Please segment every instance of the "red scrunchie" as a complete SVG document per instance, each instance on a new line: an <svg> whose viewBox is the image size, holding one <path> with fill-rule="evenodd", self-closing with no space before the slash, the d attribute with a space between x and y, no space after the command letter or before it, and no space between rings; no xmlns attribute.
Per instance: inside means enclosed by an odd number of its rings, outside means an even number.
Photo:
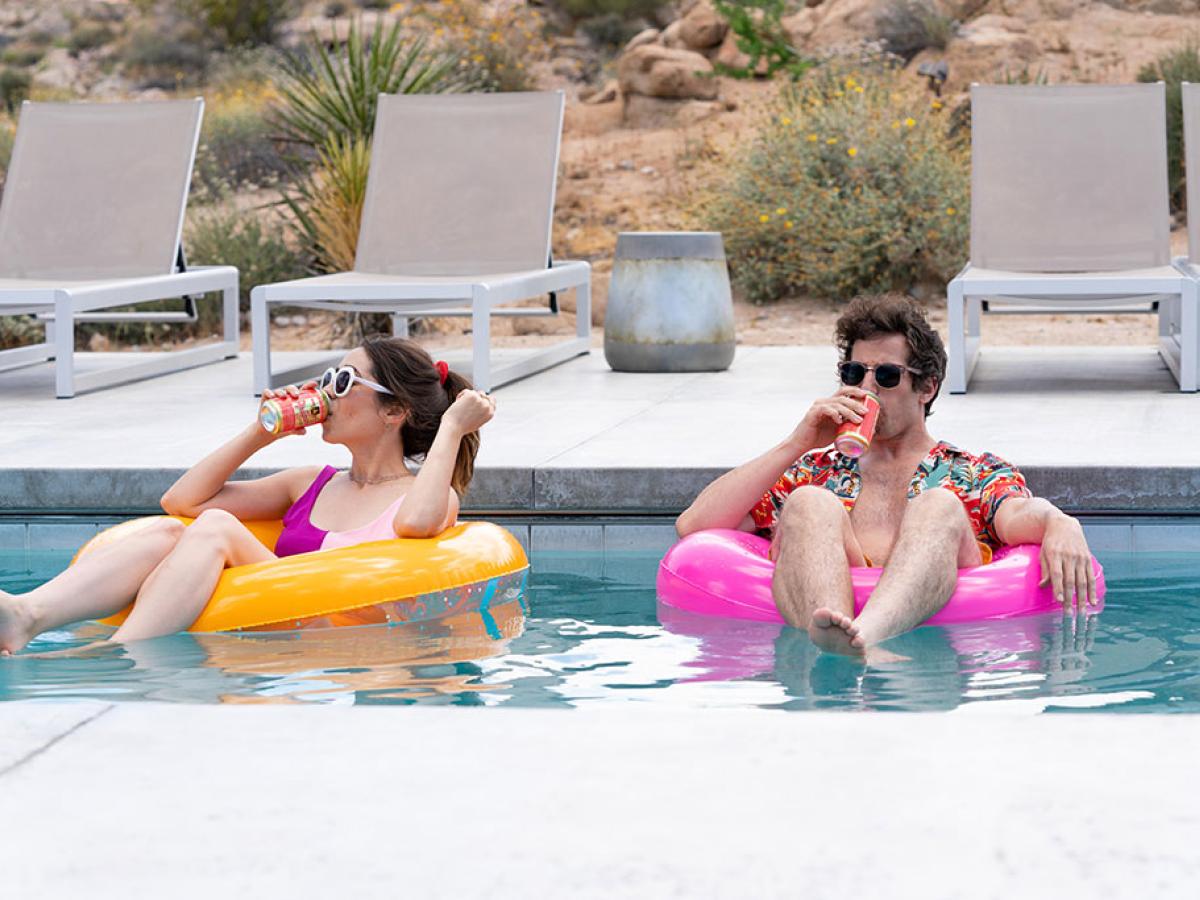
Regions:
<svg viewBox="0 0 1200 900"><path fill-rule="evenodd" d="M439 380L442 385L445 385L448 376L449 370L448 364L443 361L439 360L435 362L435 367L439 375Z"/></svg>

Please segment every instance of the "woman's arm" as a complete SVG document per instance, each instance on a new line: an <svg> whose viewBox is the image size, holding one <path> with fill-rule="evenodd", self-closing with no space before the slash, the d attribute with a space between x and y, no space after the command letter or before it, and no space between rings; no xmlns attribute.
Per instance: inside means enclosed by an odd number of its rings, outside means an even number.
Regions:
<svg viewBox="0 0 1200 900"><path fill-rule="evenodd" d="M278 439L253 423L232 439L200 461L176 481L161 498L161 507L170 515L194 517L206 509L222 509L242 520L279 519L306 485L311 482L319 470L311 467L284 471L256 480L232 482L228 479L250 456Z"/></svg>
<svg viewBox="0 0 1200 900"><path fill-rule="evenodd" d="M401 538L421 538L436 535L454 523L459 509L459 500L451 485L461 439L479 428L494 415L494 404L490 397L473 390L463 390L442 418L437 434L412 487L401 504L393 521L394 532Z"/></svg>

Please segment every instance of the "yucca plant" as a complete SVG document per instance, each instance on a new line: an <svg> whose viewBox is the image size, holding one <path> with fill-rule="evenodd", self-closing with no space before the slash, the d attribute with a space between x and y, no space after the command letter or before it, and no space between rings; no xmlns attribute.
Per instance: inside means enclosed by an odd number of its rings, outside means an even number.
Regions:
<svg viewBox="0 0 1200 900"><path fill-rule="evenodd" d="M313 256L318 271L343 271L353 269L370 161L369 143L365 138L331 136L319 150L317 163L310 176L298 183L295 196L285 196L285 201L293 213L304 244Z"/></svg>
<svg viewBox="0 0 1200 900"><path fill-rule="evenodd" d="M472 89L472 78L461 69L455 56L428 48L425 38L404 39L399 21L385 29L381 18L368 38L356 20L351 22L343 53L339 54L326 47L315 34L309 37L306 53L286 55L281 58L278 90L283 102L276 113L278 124L288 139L311 148L321 148L330 137L371 139L379 94L453 93Z"/></svg>

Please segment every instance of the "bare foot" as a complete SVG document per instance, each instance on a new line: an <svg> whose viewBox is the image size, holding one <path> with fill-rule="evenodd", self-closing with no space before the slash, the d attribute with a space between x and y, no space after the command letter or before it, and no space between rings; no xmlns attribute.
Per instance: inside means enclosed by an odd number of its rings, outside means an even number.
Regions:
<svg viewBox="0 0 1200 900"><path fill-rule="evenodd" d="M814 611L808 627L808 633L812 641L823 650L841 654L862 657L865 651L865 642L859 633L858 627L850 616L822 606Z"/></svg>
<svg viewBox="0 0 1200 900"><path fill-rule="evenodd" d="M7 656L18 651L26 645L33 636L30 632L31 621L20 599L5 592L0 592L0 656Z"/></svg>

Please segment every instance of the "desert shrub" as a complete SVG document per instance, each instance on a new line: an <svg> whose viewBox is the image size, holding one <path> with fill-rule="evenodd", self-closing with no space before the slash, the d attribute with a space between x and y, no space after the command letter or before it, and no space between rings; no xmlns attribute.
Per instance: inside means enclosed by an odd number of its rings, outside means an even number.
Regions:
<svg viewBox="0 0 1200 900"><path fill-rule="evenodd" d="M750 58L745 67L734 67L721 63L716 64L717 72L734 77L745 78L759 74L760 66L765 63L764 76L769 77L781 70L796 80L813 65L793 45L780 20L786 9L786 0L713 0L714 9L729 23L730 30L734 33L737 48Z"/></svg>
<svg viewBox="0 0 1200 900"><path fill-rule="evenodd" d="M1186 174L1183 162L1183 147L1182 82L1200 83L1200 44L1195 37L1191 37L1182 45L1144 66L1137 75L1138 82L1165 82L1167 103L1168 176L1169 180L1171 209L1178 212L1184 208L1186 189Z"/></svg>
<svg viewBox="0 0 1200 900"><path fill-rule="evenodd" d="M82 52L97 49L113 41L117 33L108 25L104 23L87 22L80 24L73 29L67 39L67 47L71 54L76 56Z"/></svg>
<svg viewBox="0 0 1200 900"><path fill-rule="evenodd" d="M616 13L607 13L582 20L579 24L579 28L594 45L612 50L620 49L641 30L641 22L628 19Z"/></svg>
<svg viewBox="0 0 1200 900"><path fill-rule="evenodd" d="M239 210L231 204L225 203L189 214L185 237L189 265L233 265L240 270L240 307L243 312L248 312L250 290L257 285L303 277L309 270L309 261L302 252L292 248L286 238L285 229L277 214L269 211ZM213 319L209 323L202 320L201 325L211 331L219 326L219 315L212 313Z"/></svg>
<svg viewBox="0 0 1200 900"><path fill-rule="evenodd" d="M431 35L433 42L457 58L459 66L479 91L520 91L533 89L529 64L547 57L549 47L542 34L544 24L541 13L522 4L490 5L468 0L442 0L415 6L413 23Z"/></svg>
<svg viewBox="0 0 1200 900"><path fill-rule="evenodd" d="M0 184L2 184L10 163L16 134L16 123L10 115L0 113Z"/></svg>
<svg viewBox="0 0 1200 900"><path fill-rule="evenodd" d="M277 95L268 85L248 85L208 96L195 167L195 176L198 186L209 195L219 195L227 189L250 184L261 186L273 185L290 171L289 164L268 113Z"/></svg>
<svg viewBox="0 0 1200 900"><path fill-rule="evenodd" d="M194 27L183 22L167 21L158 22L146 21L132 28L126 37L118 53L119 60L126 73L142 88L156 88L174 90L186 85L194 85L203 81L209 60L209 54L201 34Z"/></svg>
<svg viewBox="0 0 1200 900"><path fill-rule="evenodd" d="M577 21L614 13L627 19L639 18L652 18L657 11L668 4L671 0L557 0L556 5Z"/></svg>
<svg viewBox="0 0 1200 900"><path fill-rule="evenodd" d="M274 42L279 27L293 11L294 0L180 0L183 11L191 16L196 22L216 35L226 47L267 45Z"/></svg>
<svg viewBox="0 0 1200 900"><path fill-rule="evenodd" d="M0 350L8 349L41 342L44 338L44 326L32 316L23 316L5 315L0 317Z"/></svg>
<svg viewBox="0 0 1200 900"><path fill-rule="evenodd" d="M970 151L965 142L949 137L942 112L894 66L860 72L829 62L784 91L748 148L739 148L722 164L722 181L705 194L701 207L706 226L723 232L736 286L753 302L765 302L796 293L843 299L867 291L907 289L916 282L951 278L967 254Z"/></svg>
<svg viewBox="0 0 1200 900"><path fill-rule="evenodd" d="M32 80L28 73L14 68L0 69L0 103L9 115L13 114L18 106L28 97Z"/></svg>
<svg viewBox="0 0 1200 900"><path fill-rule="evenodd" d="M908 61L926 48L945 49L957 30L958 22L938 6L935 0L894 0L880 14L876 23L878 37L885 41L889 51Z"/></svg>
<svg viewBox="0 0 1200 900"><path fill-rule="evenodd" d="M41 61L46 52L46 46L32 43L20 43L6 47L0 55L0 61L6 65L18 68L29 68Z"/></svg>

